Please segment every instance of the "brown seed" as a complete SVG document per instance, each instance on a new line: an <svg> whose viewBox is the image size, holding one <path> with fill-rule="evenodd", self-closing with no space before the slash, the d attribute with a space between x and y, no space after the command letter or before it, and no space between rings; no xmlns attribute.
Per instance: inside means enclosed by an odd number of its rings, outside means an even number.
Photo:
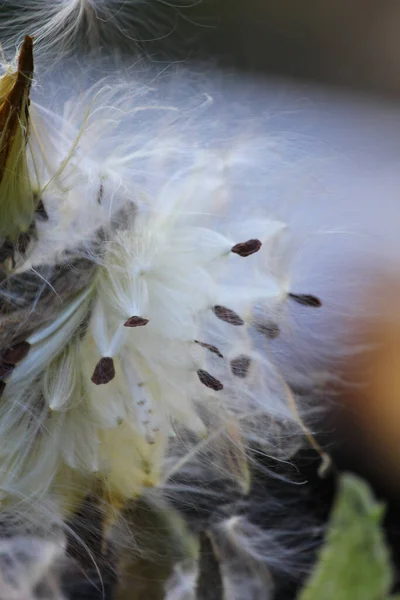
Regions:
<svg viewBox="0 0 400 600"><path fill-rule="evenodd" d="M270 339L274 339L278 337L280 334L280 330L279 325L273 322L267 322L265 323L260 323L256 324L256 329L258 332L263 334Z"/></svg>
<svg viewBox="0 0 400 600"><path fill-rule="evenodd" d="M195 343L207 349L221 358L223 358L223 356L222 354L217 347L206 343L195 340Z"/></svg>
<svg viewBox="0 0 400 600"><path fill-rule="evenodd" d="M29 102L29 95L33 74L33 38L26 35L21 46L18 61L17 72L14 84L5 98L0 108L0 129L2 133L2 146L0 150L0 180L1 182L7 169L7 163L10 152L13 145L17 129L20 125L20 118L25 102L25 114L28 126L29 122L28 108Z"/></svg>
<svg viewBox="0 0 400 600"><path fill-rule="evenodd" d="M250 239L248 241L234 245L231 249L231 252L237 254L242 257L246 257L258 252L262 245L261 241L257 239Z"/></svg>
<svg viewBox="0 0 400 600"><path fill-rule="evenodd" d="M242 355L232 360L231 360L230 364L232 373L237 377L242 378L246 378L251 364L251 359L247 356Z"/></svg>
<svg viewBox="0 0 400 600"><path fill-rule="evenodd" d="M223 384L217 379L211 375L206 371L200 369L200 370L196 371L200 381L207 387L214 390L215 391L219 391L223 389Z"/></svg>
<svg viewBox="0 0 400 600"><path fill-rule="evenodd" d="M0 398L1 398L5 389L6 385L7 384L3 381L0 381Z"/></svg>
<svg viewBox="0 0 400 600"><path fill-rule="evenodd" d="M1 356L1 360L6 363L13 365L19 362L24 358L25 358L28 353L30 348L30 344L26 341L21 342L16 344L6 349Z"/></svg>
<svg viewBox="0 0 400 600"><path fill-rule="evenodd" d="M214 313L219 319L228 323L235 326L240 326L244 325L243 319L232 310L226 307L219 305L215 305L212 309Z"/></svg>
<svg viewBox="0 0 400 600"><path fill-rule="evenodd" d="M93 373L91 380L94 384L98 385L102 384L106 384L110 381L115 377L115 371L113 358L109 357L102 357L98 362Z"/></svg>
<svg viewBox="0 0 400 600"><path fill-rule="evenodd" d="M139 316L131 316L124 324L125 327L134 327L145 326L149 321L149 320Z"/></svg>
<svg viewBox="0 0 400 600"><path fill-rule="evenodd" d="M11 374L15 367L15 365L4 363L1 360L0 365L0 380L7 377L7 376Z"/></svg>
<svg viewBox="0 0 400 600"><path fill-rule="evenodd" d="M304 306L313 307L320 307L323 305L322 304L321 300L317 297L313 295L305 294L297 294L289 293L288 296L293 300L299 304Z"/></svg>

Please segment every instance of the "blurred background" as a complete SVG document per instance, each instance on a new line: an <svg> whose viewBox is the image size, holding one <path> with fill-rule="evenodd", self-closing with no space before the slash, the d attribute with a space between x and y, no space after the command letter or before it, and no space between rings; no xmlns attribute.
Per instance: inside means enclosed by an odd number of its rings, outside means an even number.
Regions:
<svg viewBox="0 0 400 600"><path fill-rule="evenodd" d="M190 44L177 43L178 58L198 57L209 58L213 55L223 65L262 73L305 79L351 88L356 88L382 95L397 98L400 93L400 4L395 0L194 0L190 6L176 9L172 38L182 35ZM162 47L165 51L166 39L145 43L146 51L156 59Z"/></svg>
<svg viewBox="0 0 400 600"><path fill-rule="evenodd" d="M112 29L113 20L120 23L121 50L124 45L132 56L132 41L154 61L161 61L214 58L218 64L255 73L303 79L371 92L396 99L400 93L400 4L395 0L128 0L121 3L90 0L87 4L103 24L104 29ZM0 0L0 32L2 43L16 32L10 32L10 19L16 31L23 22L21 36L32 30L28 25L37 22L37 16L46 4L40 0ZM57 5L72 5L75 16L85 3L55 0L49 3L54 11ZM85 10L81 9L81 40L78 45L84 46L89 33L85 27ZM48 37L57 36L50 26Z"/></svg>

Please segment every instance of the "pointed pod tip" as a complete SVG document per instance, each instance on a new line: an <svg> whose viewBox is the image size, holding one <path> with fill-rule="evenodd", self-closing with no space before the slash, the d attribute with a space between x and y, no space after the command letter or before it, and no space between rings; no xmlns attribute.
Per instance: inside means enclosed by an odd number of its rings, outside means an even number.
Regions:
<svg viewBox="0 0 400 600"><path fill-rule="evenodd" d="M31 78L33 74L34 67L33 58L33 36L26 35L22 44L20 48L18 59L18 72L22 74L27 77Z"/></svg>

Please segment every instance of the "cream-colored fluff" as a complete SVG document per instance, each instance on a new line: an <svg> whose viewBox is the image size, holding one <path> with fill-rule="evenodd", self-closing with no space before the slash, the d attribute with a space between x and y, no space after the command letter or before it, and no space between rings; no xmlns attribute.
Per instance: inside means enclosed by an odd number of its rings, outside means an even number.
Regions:
<svg viewBox="0 0 400 600"><path fill-rule="evenodd" d="M0 490L3 506L12 512L46 505L49 499L59 505L62 512L73 509L98 480L102 481L110 500L117 505L144 492L145 488L161 486L191 460L208 452L207 466L236 481L244 491L249 485L247 449L250 443L286 458L297 448L306 429L287 383L264 348L279 332L279 321L288 302L320 307L320 301L312 295L293 294L280 254L290 254L291 229L259 202L260 181L251 179L252 155L277 157L280 137L210 137L210 143L202 143L204 114L213 103L212 96L202 94L189 100L185 109L146 85L137 83L128 72L115 74L79 91L81 68L72 65L68 82L73 82L79 92L62 88L68 73L48 75L33 91L29 114L29 134L26 151L31 184L46 213L46 218L36 218L28 246L15 250L13 275L40 274L42 265L69 270L76 268L76 260L83 260L94 270L86 288L67 299L54 297L55 317L46 317L13 351L7 350L2 359L11 371L4 374L0 419ZM40 293L30 308L40 314ZM51 277L41 284L52 287ZM192 137L197 127L199 139Z"/></svg>

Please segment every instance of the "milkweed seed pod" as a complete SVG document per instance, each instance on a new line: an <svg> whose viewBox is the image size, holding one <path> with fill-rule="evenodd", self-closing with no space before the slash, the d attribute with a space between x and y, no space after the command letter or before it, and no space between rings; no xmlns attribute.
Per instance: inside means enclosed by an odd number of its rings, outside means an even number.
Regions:
<svg viewBox="0 0 400 600"><path fill-rule="evenodd" d="M105 60L92 64L66 60L52 70L34 71L32 38L26 36L15 64L5 66L1 81L0 216L1 229L0 338L0 486L1 520L16 531L68 522L90 494L99 498L108 528L126 502L139 497L169 499L205 487L210 497L250 492L254 453L287 462L300 447L311 444L321 456L322 472L329 462L310 431L320 407L314 396L336 380L329 369L331 357L342 359L355 350L340 345L339 332L348 325L349 305L363 310L356 300L363 279L354 254L366 259L366 229L358 224L360 247L341 225L343 197L363 197L362 218L371 224L376 189L357 189L352 169L327 168L314 131L302 133L304 110L297 122L282 106L285 90L269 96L270 112L266 112L262 87L249 81L232 84L220 74L143 74L134 78L129 67L109 70ZM338 243L351 237L352 260L343 244L338 258ZM394 238L384 225L392 256ZM253 101L244 102L242 86Z"/></svg>
<svg viewBox="0 0 400 600"><path fill-rule="evenodd" d="M248 488L247 444L265 445L288 457L305 431L289 387L262 346L277 334L277 323L272 336L270 320L289 302L311 311L320 310L321 302L316 296L290 290L289 280L276 271L276 250L286 239L288 226L255 207L229 205L237 192L243 156L230 147L211 149L194 147L182 136L181 117L190 131L193 115L167 103L146 104L150 89L136 89L130 81L104 80L80 95L42 105L29 99L33 64L31 38L27 37L21 48L15 73L8 69L1 80L10 87L4 105L12 116L3 125L5 172L10 182L0 197L0 218L2 225L1 421L1 500L5 509L34 513L48 497L60 507L61 514L67 514L93 485L103 482L108 501L117 506L141 494L145 488L161 485L193 456L200 456L222 475L232 477L244 491ZM66 93L58 80L58 92Z"/></svg>

